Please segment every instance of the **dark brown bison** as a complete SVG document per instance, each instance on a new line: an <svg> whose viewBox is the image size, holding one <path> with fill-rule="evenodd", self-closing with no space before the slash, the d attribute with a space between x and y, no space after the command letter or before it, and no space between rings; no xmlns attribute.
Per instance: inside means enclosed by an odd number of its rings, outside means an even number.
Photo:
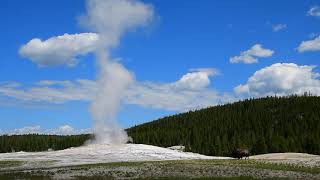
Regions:
<svg viewBox="0 0 320 180"><path fill-rule="evenodd" d="M234 150L232 154L232 157L239 159L242 159L244 157L246 159L248 158L249 160L249 150L247 149L242 148L238 148Z"/></svg>

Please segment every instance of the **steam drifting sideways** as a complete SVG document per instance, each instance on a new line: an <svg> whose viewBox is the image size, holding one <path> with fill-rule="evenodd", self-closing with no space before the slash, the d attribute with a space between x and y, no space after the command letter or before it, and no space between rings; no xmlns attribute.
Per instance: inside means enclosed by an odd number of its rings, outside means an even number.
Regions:
<svg viewBox="0 0 320 180"><path fill-rule="evenodd" d="M96 48L95 53L97 59L98 73L98 78L97 82L98 86L98 92L90 107L90 111L95 121L94 130L96 138L96 143L118 144L126 142L128 138L126 132L118 126L116 119L116 114L121 103L121 100L128 86L134 81L134 77L126 68L110 57L109 49L118 46L121 36L129 30L145 25L152 20L153 14L153 7L136 0L87 0L86 5L87 10L86 14L79 18L80 24L89 29L99 34L99 41Z"/></svg>

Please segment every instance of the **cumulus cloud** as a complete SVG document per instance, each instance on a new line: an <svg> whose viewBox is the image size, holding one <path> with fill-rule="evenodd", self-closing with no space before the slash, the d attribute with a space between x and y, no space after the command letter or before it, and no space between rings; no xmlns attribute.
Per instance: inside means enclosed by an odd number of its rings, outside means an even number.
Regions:
<svg viewBox="0 0 320 180"><path fill-rule="evenodd" d="M273 50L263 48L261 44L255 44L248 50L241 52L239 56L235 56L230 58L230 62L233 63L239 63L241 62L247 64L257 63L258 62L258 58L264 58L272 56L274 52Z"/></svg>
<svg viewBox="0 0 320 180"><path fill-rule="evenodd" d="M21 128L17 128L12 130L0 130L0 134L16 135L31 134L41 134L60 135L70 135L83 134L92 133L92 130L90 129L76 129L69 125L63 125L57 128L50 129L46 129L42 128L41 127L40 125L36 125L34 126L26 126Z"/></svg>
<svg viewBox="0 0 320 180"><path fill-rule="evenodd" d="M279 96L294 94L302 94L306 92L309 92L315 95L320 95L320 86L319 73L314 72L315 66L310 66L304 65L300 66L296 64L292 63L277 63L270 66L261 69L255 72L248 80L246 84L237 86L234 90L237 94L246 93L250 95L258 97L260 96L264 96L281 95Z"/></svg>
<svg viewBox="0 0 320 180"><path fill-rule="evenodd" d="M209 77L212 76L216 75L219 73L218 70L214 69L191 69L190 72L184 75L176 82L172 84L172 86L173 88L182 89L197 90L202 89L206 87L210 84L210 80Z"/></svg>
<svg viewBox="0 0 320 180"><path fill-rule="evenodd" d="M307 15L312 16L320 17L320 7L318 6L314 6L310 8L307 14Z"/></svg>
<svg viewBox="0 0 320 180"><path fill-rule="evenodd" d="M320 36L316 37L316 38L312 40L302 41L297 49L299 53L300 52L315 51L320 51Z"/></svg>
<svg viewBox="0 0 320 180"><path fill-rule="evenodd" d="M236 86L234 89L234 91L238 94L244 94L249 93L249 89L248 84L242 85L243 84Z"/></svg>
<svg viewBox="0 0 320 180"><path fill-rule="evenodd" d="M62 125L64 126L60 126L58 129L58 132L60 132L64 134L72 134L74 132L74 128L69 125Z"/></svg>
<svg viewBox="0 0 320 180"><path fill-rule="evenodd" d="M273 24L272 27L273 31L276 32L280 31L288 27L287 26L286 24Z"/></svg>
<svg viewBox="0 0 320 180"><path fill-rule="evenodd" d="M31 39L28 43L23 45L19 50L19 54L23 57L30 59L34 63L42 67L51 66L64 65L71 66L75 66L78 62L77 57L84 55L93 51L96 49L99 39L99 35L95 33L82 33L78 34L65 34L61 36L52 37L46 40L42 40L37 38Z"/></svg>
<svg viewBox="0 0 320 180"><path fill-rule="evenodd" d="M126 96L123 97L123 102L129 104L140 105L146 107L178 111L182 111L214 105L232 101L232 96L226 94L222 94L208 87L210 84L210 77L219 74L217 69L203 68L201 69L192 69L175 82L164 83L146 82L135 82L125 91ZM92 80L82 80L66 81L56 81L46 80L35 83L32 87L27 88L20 84L14 82L12 83L4 83L0 84L0 97L7 97L16 99L21 101L39 103L51 103L58 104L70 101L91 101L98 90L97 82Z"/></svg>

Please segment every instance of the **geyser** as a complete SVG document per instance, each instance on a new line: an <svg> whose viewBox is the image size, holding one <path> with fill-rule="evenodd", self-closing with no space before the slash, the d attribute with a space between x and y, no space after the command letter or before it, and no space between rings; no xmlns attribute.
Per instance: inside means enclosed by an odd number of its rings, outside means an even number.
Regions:
<svg viewBox="0 0 320 180"><path fill-rule="evenodd" d="M129 30L145 25L150 22L153 16L153 10L152 6L143 3L137 0L86 0L86 6L87 10L86 14L80 17L80 23L89 29L99 34L99 40L95 52L98 69L97 80L97 85L98 91L90 107L90 111L95 121L93 129L96 137L95 143L101 143L116 144L125 143L128 138L126 133L118 124L116 120L116 114L121 103L121 100L128 86L134 81L133 74L131 73L117 61L111 58L110 51L111 48L115 48L119 43L121 36Z"/></svg>

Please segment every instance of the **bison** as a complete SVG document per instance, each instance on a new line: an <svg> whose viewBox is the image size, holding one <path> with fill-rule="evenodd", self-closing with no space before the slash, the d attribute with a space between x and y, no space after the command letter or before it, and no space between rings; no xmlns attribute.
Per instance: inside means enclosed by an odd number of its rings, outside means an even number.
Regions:
<svg viewBox="0 0 320 180"><path fill-rule="evenodd" d="M244 157L246 159L248 158L249 160L249 150L247 149L242 148L238 148L234 150L232 154L232 157L239 159L242 159Z"/></svg>

